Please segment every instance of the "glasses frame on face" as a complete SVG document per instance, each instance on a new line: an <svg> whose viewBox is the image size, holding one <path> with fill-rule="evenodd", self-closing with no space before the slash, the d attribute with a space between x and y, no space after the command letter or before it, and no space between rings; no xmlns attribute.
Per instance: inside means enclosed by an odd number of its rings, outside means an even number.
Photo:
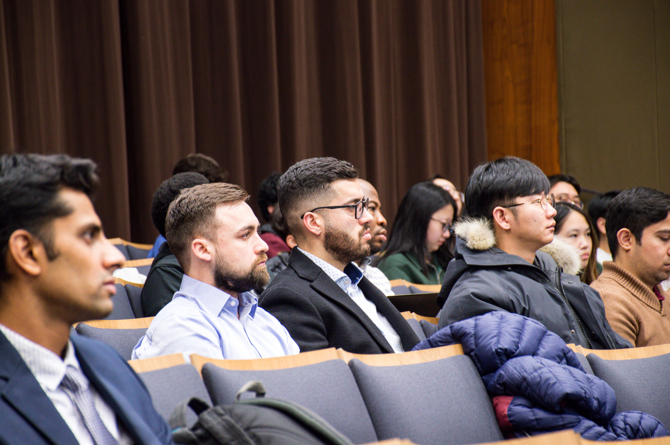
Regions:
<svg viewBox="0 0 670 445"><path fill-rule="evenodd" d="M359 201L355 203L350 205L328 206L324 206L318 207L308 211L301 215L300 219L304 218L305 214L315 212L316 210L327 209L354 208L354 218L358 220L362 216L364 211L368 208L369 198L364 198Z"/></svg>
<svg viewBox="0 0 670 445"><path fill-rule="evenodd" d="M539 203L542 209L546 211L547 210L546 206L547 204L554 208L555 208L556 201L553 194L546 195L542 193L540 198L534 200L521 203L517 203L498 206L505 208L510 208L520 206L526 204L532 204Z"/></svg>
<svg viewBox="0 0 670 445"><path fill-rule="evenodd" d="M556 202L563 202L571 204L582 209L583 209L584 205L583 201L582 200L578 198L576 201L569 196L564 194L559 194L557 198L556 197ZM565 199L561 198L565 196Z"/></svg>
<svg viewBox="0 0 670 445"><path fill-rule="evenodd" d="M447 232L452 233L452 228L453 228L452 224L446 223L438 219L434 218L431 217L430 219L434 221L438 222L442 224L442 232Z"/></svg>

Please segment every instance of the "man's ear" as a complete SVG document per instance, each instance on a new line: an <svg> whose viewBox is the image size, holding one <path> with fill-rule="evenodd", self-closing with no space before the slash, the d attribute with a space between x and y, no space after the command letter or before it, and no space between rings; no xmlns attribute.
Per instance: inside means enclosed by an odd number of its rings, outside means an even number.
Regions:
<svg viewBox="0 0 670 445"><path fill-rule="evenodd" d="M598 228L599 233L604 234L606 234L606 219L602 217L599 217L596 222L597 230Z"/></svg>
<svg viewBox="0 0 670 445"><path fill-rule="evenodd" d="M501 229L506 231L510 230L511 226L510 221L510 217L511 211L499 206L494 208L492 216L493 218L494 225L497 225Z"/></svg>
<svg viewBox="0 0 670 445"><path fill-rule="evenodd" d="M628 228L621 228L617 233L617 241L621 249L627 252L631 250L636 242L635 236L631 232Z"/></svg>
<svg viewBox="0 0 670 445"><path fill-rule="evenodd" d="M20 269L25 273L32 276L38 276L42 270L39 260L46 259L46 254L43 243L36 237L29 232L23 229L19 229L12 233L8 242L8 253L7 255L8 267L14 267Z"/></svg>
<svg viewBox="0 0 670 445"><path fill-rule="evenodd" d="M208 240L201 238L195 238L191 243L191 250L194 255L200 260L208 262L212 261L213 257L213 250L211 244Z"/></svg>
<svg viewBox="0 0 670 445"><path fill-rule="evenodd" d="M307 212L304 216L302 220L303 225L307 231L311 233L316 236L320 236L323 232L323 219L316 214Z"/></svg>

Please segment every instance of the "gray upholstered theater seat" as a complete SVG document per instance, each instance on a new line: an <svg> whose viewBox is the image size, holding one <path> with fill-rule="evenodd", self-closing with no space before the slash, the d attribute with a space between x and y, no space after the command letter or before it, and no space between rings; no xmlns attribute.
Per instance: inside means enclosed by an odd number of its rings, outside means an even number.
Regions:
<svg viewBox="0 0 670 445"><path fill-rule="evenodd" d="M267 390L267 397L284 399L294 402L311 410L320 416L355 443L377 442L375 431L357 385L346 363L340 360L330 360L321 363L284 369L256 371L238 371L222 369L210 363L204 365L202 371L203 379L214 404L229 404L233 402L236 393L247 381L260 380Z"/></svg>
<svg viewBox="0 0 670 445"><path fill-rule="evenodd" d="M670 426L670 378L668 372L670 368L670 353L654 357L619 360L605 360L592 353L587 356L594 374L607 382L614 389L617 400L617 412L639 410L652 415L659 419L666 427Z"/></svg>
<svg viewBox="0 0 670 445"><path fill-rule="evenodd" d="M83 336L101 341L107 344L113 348L126 360L130 360L132 351L139 340L146 332L147 328L131 329L114 329L93 327L85 323L79 323L75 329L78 334Z"/></svg>
<svg viewBox="0 0 670 445"><path fill-rule="evenodd" d="M503 440L489 397L476 368L468 356L459 355L425 363L391 366L369 366L355 358L349 363L373 422L379 441L394 438L406 438L421 445L468 444Z"/></svg>
<svg viewBox="0 0 670 445"><path fill-rule="evenodd" d="M147 387L152 398L153 404L158 412L167 420L176 406L183 401L192 397L197 397L205 401L211 405L211 401L204 384L198 372L195 367L189 364L184 364L158 370L143 372L139 374L141 378ZM189 424L195 422L196 418L195 414L192 413L186 417Z"/></svg>
<svg viewBox="0 0 670 445"><path fill-rule="evenodd" d="M124 286L135 318L143 318L144 316L141 304L141 296L142 288L131 284L125 284Z"/></svg>
<svg viewBox="0 0 670 445"><path fill-rule="evenodd" d="M419 320L412 318L406 320L415 333L419 339L421 341L426 339L426 336Z"/></svg>
<svg viewBox="0 0 670 445"><path fill-rule="evenodd" d="M112 312L104 319L108 320L116 320L136 318L128 296L127 290L125 289L124 285L118 283L115 285L116 289L116 294L112 296L113 308Z"/></svg>

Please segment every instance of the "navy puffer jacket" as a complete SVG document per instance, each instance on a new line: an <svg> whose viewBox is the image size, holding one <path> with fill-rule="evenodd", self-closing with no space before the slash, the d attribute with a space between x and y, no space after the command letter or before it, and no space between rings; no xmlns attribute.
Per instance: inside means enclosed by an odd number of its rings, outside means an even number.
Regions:
<svg viewBox="0 0 670 445"><path fill-rule="evenodd" d="M547 330L541 323L521 315L500 311L496 311L451 324L415 346L414 350L425 349L459 343L474 362L493 401L499 424L508 437L518 437L571 428L589 440L623 440L663 436L670 434L654 416L639 412L626 412L615 415L616 401L613 389L601 379L585 372L576 355L559 336Z"/></svg>

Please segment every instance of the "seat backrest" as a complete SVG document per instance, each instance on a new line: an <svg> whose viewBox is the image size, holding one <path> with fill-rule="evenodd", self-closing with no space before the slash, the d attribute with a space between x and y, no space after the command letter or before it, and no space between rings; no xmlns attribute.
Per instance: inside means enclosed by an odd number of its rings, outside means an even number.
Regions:
<svg viewBox="0 0 670 445"><path fill-rule="evenodd" d="M470 358L462 354L462 348L461 353L450 357L419 363L396 366L378 366L366 364L354 357L349 364L369 412L379 440L403 437L420 444L460 444L498 441L503 439L489 397L478 373Z"/></svg>
<svg viewBox="0 0 670 445"><path fill-rule="evenodd" d="M128 252L129 260L133 260L146 259L151 248L148 249L137 247L131 244L126 244L126 248Z"/></svg>
<svg viewBox="0 0 670 445"><path fill-rule="evenodd" d="M139 373L151 396L154 407L167 421L174 408L183 401L192 397L200 398L210 404L212 403L205 386L200 375L194 366L190 364L182 364L166 368ZM195 414L190 414L187 418L187 422L191 423L195 421Z"/></svg>
<svg viewBox="0 0 670 445"><path fill-rule="evenodd" d="M377 441L373 425L356 383L346 363L339 358L309 365L290 368L267 370L230 370L221 368L211 363L205 363L202 369L203 379L214 404L231 404L237 392L244 384L252 380L261 380L267 391L267 397L289 400L313 411L324 419L355 443L365 443Z"/></svg>
<svg viewBox="0 0 670 445"><path fill-rule="evenodd" d="M140 287L129 283L124 285L124 287L128 296L129 301L135 317L140 318L144 317L141 302L141 297L142 287Z"/></svg>
<svg viewBox="0 0 670 445"><path fill-rule="evenodd" d="M420 315L428 317L435 317L441 308L437 304L437 293L416 293L416 294L388 296L389 300L400 312L407 311L413 312Z"/></svg>
<svg viewBox="0 0 670 445"><path fill-rule="evenodd" d="M127 245L121 244L113 244L124 256L126 259L127 260L131 260L130 255L126 246Z"/></svg>
<svg viewBox="0 0 670 445"><path fill-rule="evenodd" d="M114 245L117 249L123 253L127 260L133 260L146 259L149 252L152 248L154 246L150 244L146 244L136 243L130 242L117 237L118 238L109 238L110 243Z"/></svg>
<svg viewBox="0 0 670 445"><path fill-rule="evenodd" d="M412 328L419 339L421 341L426 339L426 336L419 320L412 318L408 318L410 319L406 319L406 320L410 326Z"/></svg>
<svg viewBox="0 0 670 445"><path fill-rule="evenodd" d="M91 326L85 322L77 324L75 329L78 334L86 337L95 339L107 344L113 348L126 360L130 360L132 351L139 340L145 333L147 328L124 329L100 328Z"/></svg>
<svg viewBox="0 0 670 445"><path fill-rule="evenodd" d="M622 359L607 359L590 352L587 357L594 374L604 380L614 389L617 401L617 412L636 410L642 411L657 417L665 426L670 425L670 380L667 375L670 368L670 352L664 354L640 358Z"/></svg>
<svg viewBox="0 0 670 445"><path fill-rule="evenodd" d="M123 284L115 283L116 290L116 294L112 296L113 308L112 312L104 319L108 320L115 320L135 318L135 314L132 307L126 290Z"/></svg>

